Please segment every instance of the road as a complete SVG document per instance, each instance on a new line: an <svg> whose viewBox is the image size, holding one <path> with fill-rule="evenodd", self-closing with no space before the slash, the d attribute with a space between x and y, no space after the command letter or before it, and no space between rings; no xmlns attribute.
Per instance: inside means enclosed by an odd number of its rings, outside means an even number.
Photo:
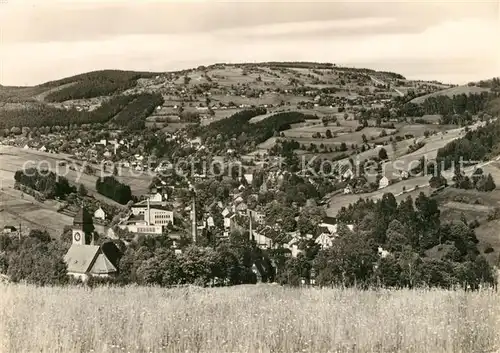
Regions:
<svg viewBox="0 0 500 353"><path fill-rule="evenodd" d="M386 83L372 76L370 76L371 80L377 84L382 85L386 85ZM401 96L404 96L405 94L399 90L395 88L392 88L393 90Z"/></svg>

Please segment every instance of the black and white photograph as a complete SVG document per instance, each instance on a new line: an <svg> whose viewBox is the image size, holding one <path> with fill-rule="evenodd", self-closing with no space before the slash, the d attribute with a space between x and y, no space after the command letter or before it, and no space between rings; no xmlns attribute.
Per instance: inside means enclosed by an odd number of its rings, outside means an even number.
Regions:
<svg viewBox="0 0 500 353"><path fill-rule="evenodd" d="M0 0L0 353L500 353L500 94L500 1L383 1L53 0Z"/></svg>

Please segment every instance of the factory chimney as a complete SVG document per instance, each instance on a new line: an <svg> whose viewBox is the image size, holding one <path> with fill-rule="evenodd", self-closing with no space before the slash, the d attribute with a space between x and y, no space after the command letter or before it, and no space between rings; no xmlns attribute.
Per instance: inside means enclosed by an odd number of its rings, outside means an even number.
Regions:
<svg viewBox="0 0 500 353"><path fill-rule="evenodd" d="M192 206L191 211L192 231L192 238L193 244L195 244L197 239L197 231L196 212L196 197L194 189L192 192Z"/></svg>

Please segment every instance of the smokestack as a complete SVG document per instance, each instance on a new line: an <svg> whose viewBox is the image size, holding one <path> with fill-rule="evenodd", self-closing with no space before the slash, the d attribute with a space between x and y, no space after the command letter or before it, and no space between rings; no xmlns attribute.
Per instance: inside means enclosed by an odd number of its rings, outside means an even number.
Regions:
<svg viewBox="0 0 500 353"><path fill-rule="evenodd" d="M248 210L249 222L249 238L251 242L253 240L253 236L252 219L252 214L250 210Z"/></svg>
<svg viewBox="0 0 500 353"><path fill-rule="evenodd" d="M151 218L150 213L150 201L148 196L147 201L147 224L149 227Z"/></svg>
<svg viewBox="0 0 500 353"><path fill-rule="evenodd" d="M192 222L192 239L193 243L196 243L197 237L197 232L196 213L196 204L195 206L196 201L195 194L193 190L192 199L192 208L191 212Z"/></svg>

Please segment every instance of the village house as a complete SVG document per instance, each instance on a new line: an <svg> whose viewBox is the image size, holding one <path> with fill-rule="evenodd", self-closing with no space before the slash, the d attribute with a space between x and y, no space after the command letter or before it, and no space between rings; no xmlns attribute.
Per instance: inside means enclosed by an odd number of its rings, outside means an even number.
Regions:
<svg viewBox="0 0 500 353"><path fill-rule="evenodd" d="M231 212L225 216L224 217L224 237L228 237L231 232L238 229L239 227L236 221L236 213Z"/></svg>
<svg viewBox="0 0 500 353"><path fill-rule="evenodd" d="M251 218L258 224L263 225L265 222L265 214L262 212L261 212L254 210L248 210L248 213Z"/></svg>
<svg viewBox="0 0 500 353"><path fill-rule="evenodd" d="M101 219L101 220L105 220L106 218L106 214L102 208L100 206L94 213L94 218Z"/></svg>
<svg viewBox="0 0 500 353"><path fill-rule="evenodd" d="M387 187L389 184L389 179L385 176L383 176L379 181L379 187L377 188L381 189Z"/></svg>
<svg viewBox="0 0 500 353"><path fill-rule="evenodd" d="M6 225L5 227L4 225L3 232L5 234L11 234L17 232L17 231L16 227L8 225Z"/></svg>
<svg viewBox="0 0 500 353"><path fill-rule="evenodd" d="M344 188L343 193L346 194L352 194L353 192L353 190L351 186L349 185L348 185Z"/></svg>

